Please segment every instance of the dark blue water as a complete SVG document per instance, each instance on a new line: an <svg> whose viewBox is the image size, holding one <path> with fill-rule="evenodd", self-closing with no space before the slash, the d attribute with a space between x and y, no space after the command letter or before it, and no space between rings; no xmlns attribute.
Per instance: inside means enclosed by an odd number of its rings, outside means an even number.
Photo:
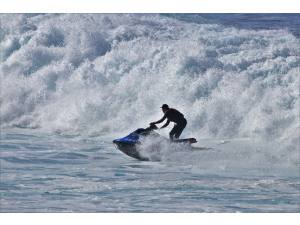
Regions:
<svg viewBox="0 0 300 225"><path fill-rule="evenodd" d="M202 23L214 23L221 24L227 26L231 26L242 29L255 29L253 30L268 29L272 30L281 29L288 30L294 34L295 36L300 37L300 14L282 13L245 13L247 14L241 13L208 13L202 14L167 14L167 16L174 17L181 20L189 22Z"/></svg>

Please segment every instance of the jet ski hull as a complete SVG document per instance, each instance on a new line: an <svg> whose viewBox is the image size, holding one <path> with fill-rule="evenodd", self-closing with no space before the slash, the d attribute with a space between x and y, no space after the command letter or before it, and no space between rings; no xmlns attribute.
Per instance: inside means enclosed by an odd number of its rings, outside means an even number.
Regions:
<svg viewBox="0 0 300 225"><path fill-rule="evenodd" d="M125 137L113 140L113 142L117 148L118 149L125 154L133 158L143 161L150 161L150 159L146 157L141 155L139 151L139 146L142 145L140 137L141 139L142 135L143 137L150 136L157 137L161 137L167 141L169 140L161 136L152 130L157 129L156 126L150 126L149 128L143 129L145 128L140 128L126 136ZM195 143L197 142L195 138L189 138L185 139L179 139L171 141L174 143L185 143L190 144Z"/></svg>
<svg viewBox="0 0 300 225"><path fill-rule="evenodd" d="M115 140L113 142L120 151L129 156L136 159L143 161L149 161L149 158L144 157L139 153L138 148L137 150L139 144L137 143L128 143Z"/></svg>

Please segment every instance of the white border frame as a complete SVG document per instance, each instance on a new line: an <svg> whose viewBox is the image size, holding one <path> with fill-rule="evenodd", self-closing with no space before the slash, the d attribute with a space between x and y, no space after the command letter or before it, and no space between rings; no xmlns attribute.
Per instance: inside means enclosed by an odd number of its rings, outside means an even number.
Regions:
<svg viewBox="0 0 300 225"><path fill-rule="evenodd" d="M255 213L257 214L243 213L234 214L228 213L223 213L219 214L215 213L211 213L207 214L203 213L164 213L160 214L156 213L155 214L147 213L132 213L128 214L124 213L105 213L101 214L91 213L82 213L78 214L72 213L45 213L33 214L29 213L9 214L2 213L0 216L2 222L6 225L16 224L29 225L43 225L64 224L77 225L81 224L92 225L96 225L103 224L108 225L112 224L121 225L149 225L164 224L181 225L186 224L190 225L209 224L251 225L267 225L265 224L280 225L284 224L293 225L297 225L300 220L300 213L286 213L282 214L268 213Z"/></svg>
<svg viewBox="0 0 300 225"><path fill-rule="evenodd" d="M278 13L300 13L300 5L299 0L1 0L0 13L82 13L204 13Z"/></svg>
<svg viewBox="0 0 300 225"><path fill-rule="evenodd" d="M0 0L0 13L300 13L300 5L299 0ZM193 225L203 224L258 225L262 224L283 225L281 224L296 225L300 220L300 213L271 214L190 214L175 214L171 213L167 214L124 214L120 213L116 214L107 213L103 214L74 214L52 213L46 214L42 213L36 214L24 213L12 214L0 213L0 219L3 224L8 225L12 224L35 225L71 224L73 225L82 224L95 225L104 224L133 225L137 224L141 225L168 224L176 225L183 224Z"/></svg>

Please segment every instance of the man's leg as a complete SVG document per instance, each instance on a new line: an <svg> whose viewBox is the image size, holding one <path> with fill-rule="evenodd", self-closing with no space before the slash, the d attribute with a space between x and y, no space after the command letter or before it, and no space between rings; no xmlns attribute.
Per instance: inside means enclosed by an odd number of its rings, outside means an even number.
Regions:
<svg viewBox="0 0 300 225"><path fill-rule="evenodd" d="M176 123L173 128L170 132L169 134L170 140L173 140L174 139L174 135L176 134L177 127Z"/></svg>
<svg viewBox="0 0 300 225"><path fill-rule="evenodd" d="M186 126L187 125L187 121L186 120L182 123L177 125L176 128L174 137L177 139L178 139L181 134Z"/></svg>

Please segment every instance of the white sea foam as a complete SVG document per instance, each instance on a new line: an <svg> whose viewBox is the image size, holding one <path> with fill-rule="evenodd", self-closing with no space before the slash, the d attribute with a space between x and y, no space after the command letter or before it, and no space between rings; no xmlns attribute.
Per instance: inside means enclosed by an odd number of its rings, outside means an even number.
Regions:
<svg viewBox="0 0 300 225"><path fill-rule="evenodd" d="M1 14L0 19L0 29L1 128L16 127L38 128L53 132L98 135L121 131L125 132L145 125L163 116L158 107L163 103L167 103L183 112L187 116L188 124L184 135L215 138L258 137L267 140L280 140L285 149L295 149L299 144L300 123L299 118L299 107L300 40L287 31L281 30L244 30L213 24L185 22L159 15L94 14L28 15Z"/></svg>

